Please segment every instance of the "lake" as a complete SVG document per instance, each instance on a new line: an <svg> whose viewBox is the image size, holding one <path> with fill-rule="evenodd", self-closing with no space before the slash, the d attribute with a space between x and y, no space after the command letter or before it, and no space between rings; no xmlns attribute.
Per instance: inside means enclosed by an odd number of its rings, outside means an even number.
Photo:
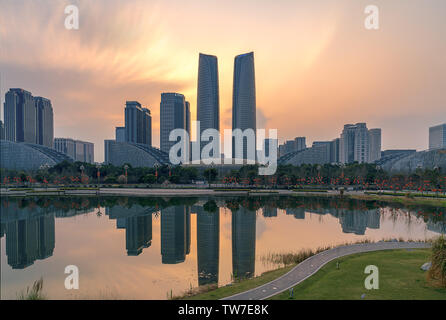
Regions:
<svg viewBox="0 0 446 320"><path fill-rule="evenodd" d="M370 201L294 196L242 196L213 198L93 197L64 197L2 198L0 228L1 244L1 299L16 299L17 294L42 277L44 282L44 292L49 299L166 299L171 295L180 295L191 288L210 284L227 285L235 278L249 278L279 267L265 258L272 253L285 253L363 240L402 239L425 240L446 232L445 208L425 207L406 208L400 205ZM63 273L68 265L77 265L79 272L79 290L67 290L64 285L67 274Z"/></svg>

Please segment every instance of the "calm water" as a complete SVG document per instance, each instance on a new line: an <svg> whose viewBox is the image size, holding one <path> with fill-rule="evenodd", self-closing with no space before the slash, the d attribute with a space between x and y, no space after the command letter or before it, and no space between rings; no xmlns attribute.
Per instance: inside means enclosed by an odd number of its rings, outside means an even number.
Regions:
<svg viewBox="0 0 446 320"><path fill-rule="evenodd" d="M420 207L408 209L384 206L374 202L272 196L253 198L174 198L170 199L140 198L112 198L78 197L21 199L3 198L1 205L1 299L14 299L19 292L40 278L44 278L44 291L50 299L69 299L73 298L164 299L171 293L178 295L193 287L217 283L221 286L230 283L233 277L250 277L278 267L265 261L264 257L269 253L298 251L302 249L337 244L364 239L379 240L385 238L427 239L446 231L445 209ZM64 286L65 277L64 270L67 265L77 265L80 273L80 290L66 290Z"/></svg>

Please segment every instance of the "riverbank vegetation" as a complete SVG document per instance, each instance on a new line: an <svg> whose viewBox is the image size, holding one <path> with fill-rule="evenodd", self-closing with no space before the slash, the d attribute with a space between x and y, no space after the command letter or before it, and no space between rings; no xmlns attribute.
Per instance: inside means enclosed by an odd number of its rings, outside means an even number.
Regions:
<svg viewBox="0 0 446 320"><path fill-rule="evenodd" d="M0 181L2 185L12 187L40 185L81 186L79 185L126 186L149 188L170 185L189 185L198 187L211 183L231 188L246 188L291 189L309 192L343 188L350 190L370 190L381 191L385 190L395 192L407 191L421 193L427 196L446 194L446 173L443 168L427 169L417 169L411 173L390 173L373 164L360 164L356 163L345 165L326 164L322 165L309 165L305 164L300 166L286 165L278 165L275 175L265 176L258 176L258 165L245 165L236 170L223 169L214 167L208 168L202 168L182 166L169 166L165 165L154 168L148 167L143 168L139 167L135 168L128 164L123 166L103 165L99 168L94 164L75 162L63 162L51 167L27 172L21 171L0 169Z"/></svg>

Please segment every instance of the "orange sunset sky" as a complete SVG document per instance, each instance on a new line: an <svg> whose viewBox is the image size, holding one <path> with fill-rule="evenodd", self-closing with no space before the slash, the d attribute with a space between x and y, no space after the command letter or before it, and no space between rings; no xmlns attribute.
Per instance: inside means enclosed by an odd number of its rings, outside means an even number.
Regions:
<svg viewBox="0 0 446 320"><path fill-rule="evenodd" d="M218 56L219 68L221 129L231 127L233 65L235 55L254 50L255 56L258 128L277 128L280 141L298 136L307 136L307 145L316 140L329 140L338 137L345 123L367 122L369 128L378 127L383 129L383 149L396 148L427 149L428 127L446 122L446 0L224 0L90 0L0 0L0 51L1 99L10 87L19 87L31 91L35 95L50 98L54 107L55 137L68 137L95 142L95 161L104 161L104 139L114 139L114 127L124 125L124 106L126 100L136 100L151 110L153 119L153 144L159 147L159 105L161 92L182 92L191 104L192 119L195 120L198 58L200 52ZM368 30L364 27L365 7L371 4L380 8L380 30ZM64 9L69 3L79 6L80 30L66 30Z"/></svg>

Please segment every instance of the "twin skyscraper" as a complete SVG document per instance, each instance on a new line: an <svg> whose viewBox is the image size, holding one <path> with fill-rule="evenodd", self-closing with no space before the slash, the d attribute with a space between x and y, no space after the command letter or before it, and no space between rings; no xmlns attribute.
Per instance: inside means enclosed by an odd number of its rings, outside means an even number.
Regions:
<svg viewBox="0 0 446 320"><path fill-rule="evenodd" d="M239 129L244 130L249 129L256 130L256 96L255 83L254 52L235 56L233 83L232 130ZM197 96L197 120L200 126L199 131L201 135L207 129L215 129L220 131L220 118L218 60L216 56L208 55L199 53L199 60ZM243 147L243 158L246 159L247 151L246 143ZM235 157L233 144L233 159ZM203 147L203 141L200 146ZM219 155L212 155L215 157Z"/></svg>

